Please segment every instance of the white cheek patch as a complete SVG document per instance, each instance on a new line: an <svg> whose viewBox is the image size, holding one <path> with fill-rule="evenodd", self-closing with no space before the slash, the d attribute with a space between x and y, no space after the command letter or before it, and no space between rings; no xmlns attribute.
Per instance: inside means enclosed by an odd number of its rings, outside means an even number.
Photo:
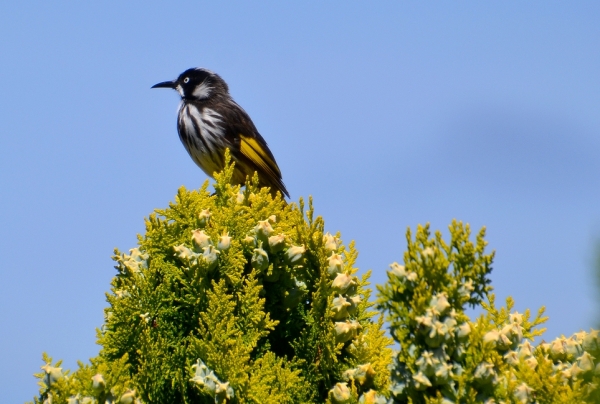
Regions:
<svg viewBox="0 0 600 404"><path fill-rule="evenodd" d="M177 85L175 89L176 89L182 98L184 96L183 87L182 89L181 85Z"/></svg>
<svg viewBox="0 0 600 404"><path fill-rule="evenodd" d="M207 98L209 97L212 90L212 87L208 86L205 82L203 82L195 88L193 92L193 96L198 99L202 99Z"/></svg>

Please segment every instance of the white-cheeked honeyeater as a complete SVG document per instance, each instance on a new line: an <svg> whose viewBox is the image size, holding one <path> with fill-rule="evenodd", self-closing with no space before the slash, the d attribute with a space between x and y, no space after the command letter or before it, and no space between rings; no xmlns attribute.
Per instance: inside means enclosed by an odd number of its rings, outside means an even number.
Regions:
<svg viewBox="0 0 600 404"><path fill-rule="evenodd" d="M230 96L228 86L220 76L206 69L194 68L184 71L175 81L167 81L156 84L151 88L170 88L175 90L182 96L178 114L177 128L180 139L194 162L208 175L212 177L214 172L220 172L224 167L224 149L229 148L235 164L233 180L236 184L244 184L247 176L252 176L256 170L261 185L270 187L273 193L279 191L289 197L288 192L282 180L281 172L266 142L257 130L249 116Z"/></svg>

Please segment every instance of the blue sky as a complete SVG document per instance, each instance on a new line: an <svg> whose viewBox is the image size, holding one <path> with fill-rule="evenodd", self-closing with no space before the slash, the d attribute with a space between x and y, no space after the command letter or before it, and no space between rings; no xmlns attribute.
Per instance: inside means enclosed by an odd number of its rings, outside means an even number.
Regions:
<svg viewBox="0 0 600 404"><path fill-rule="evenodd" d="M152 84L173 78L189 67L202 66L218 72L228 83L235 99L248 111L276 157L293 200L313 194L317 212L324 216L328 231L341 231L344 241L357 240L360 269L373 269L373 283L383 283L389 263L402 260L406 228L427 222L444 232L453 217L471 224L474 230L487 226L490 250L497 250L492 279L499 300L512 294L518 310L547 306L547 339L591 327L597 314L592 268L594 245L600 237L600 6L595 2L378 2L226 2L119 2L55 4L36 1L0 4L0 42L2 90L0 94L0 253L2 257L0 291L0 389L5 402L24 402L37 392L32 373L39 371L42 350L65 360L65 368L96 355L95 328L101 326L104 295L115 272L110 258L114 246L124 250L134 247L145 216L172 200L179 186L199 187L206 178L188 157L176 134L177 93L149 89Z"/></svg>

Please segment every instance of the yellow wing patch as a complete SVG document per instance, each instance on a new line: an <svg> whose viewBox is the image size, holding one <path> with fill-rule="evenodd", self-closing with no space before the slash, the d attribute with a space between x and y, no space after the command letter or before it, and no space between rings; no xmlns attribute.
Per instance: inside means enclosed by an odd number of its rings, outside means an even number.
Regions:
<svg viewBox="0 0 600 404"><path fill-rule="evenodd" d="M268 155L258 142L254 138L240 135L241 140L240 145L240 152L249 158L252 162L266 171L280 176L280 172L278 167L274 160Z"/></svg>

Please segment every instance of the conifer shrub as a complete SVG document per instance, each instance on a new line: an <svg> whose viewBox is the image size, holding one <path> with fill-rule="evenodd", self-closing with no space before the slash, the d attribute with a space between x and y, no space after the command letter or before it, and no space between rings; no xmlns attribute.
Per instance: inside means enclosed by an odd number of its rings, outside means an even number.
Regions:
<svg viewBox="0 0 600 404"><path fill-rule="evenodd" d="M530 310L521 313L512 310L515 302L509 296L505 307L497 308L489 283L493 254L485 254L485 228L480 231L474 243L470 241L470 228L454 220L450 226L450 242L445 242L439 231L432 237L428 226L419 226L413 240L410 229L407 233L408 248L404 255L404 266L393 262L388 273L388 283L379 287L378 307L387 314L392 336L401 348L394 355L392 378L392 402L407 403L599 403L598 386L600 379L599 332L593 329L588 333L581 331L568 338L562 336L548 343L542 341L534 346L534 338L542 335L545 329L538 327L547 320L543 306L532 320ZM472 321L464 311L469 306L483 308L483 314Z"/></svg>
<svg viewBox="0 0 600 404"><path fill-rule="evenodd" d="M125 254L115 249L116 274L111 283L104 323L97 336L101 350L98 356L71 374L65 372L47 356L40 378L41 390L36 402L69 403L293 403L319 403L349 396L355 401L366 394L375 397L388 395L391 355L391 339L384 334L382 316L377 317L370 301L369 272L359 278L354 264L358 254L353 243L343 244L339 235L325 234L323 218L314 216L312 201L288 204L278 195L273 197L267 188L259 188L256 176L243 190L230 184L234 166L228 164L224 171L216 175L215 194L210 194L207 181L200 190L189 191L182 187L168 208L155 211L146 219L146 234L139 236L139 245Z"/></svg>
<svg viewBox="0 0 600 404"><path fill-rule="evenodd" d="M260 186L256 176L243 187L230 185L233 170L228 153L225 171L216 174L213 195L207 182L198 191L181 188L168 208L157 210L146 219L146 233L139 236L138 246L127 253L115 250L116 273L106 297L105 322L97 332L100 354L71 373L44 353L42 371L36 375L41 389L33 403L59 404L152 403L303 403L360 404L411 403L599 403L597 388L600 373L598 332L593 330L534 345L532 340L542 334L543 308L532 319L529 311L515 313L510 297L505 308L496 307L489 280L493 254L486 254L483 229L472 243L469 227L454 221L450 227L450 242L445 242L439 232L432 237L428 226L418 227L414 239L409 229L403 265L391 264L386 285L380 285L377 303L370 301L369 274L358 277L355 262L358 254L353 242L344 245L339 234L326 233L323 219L314 215L312 200L289 204ZM467 306L483 307L483 314L473 320L464 312ZM384 334L384 315L392 338Z"/></svg>

